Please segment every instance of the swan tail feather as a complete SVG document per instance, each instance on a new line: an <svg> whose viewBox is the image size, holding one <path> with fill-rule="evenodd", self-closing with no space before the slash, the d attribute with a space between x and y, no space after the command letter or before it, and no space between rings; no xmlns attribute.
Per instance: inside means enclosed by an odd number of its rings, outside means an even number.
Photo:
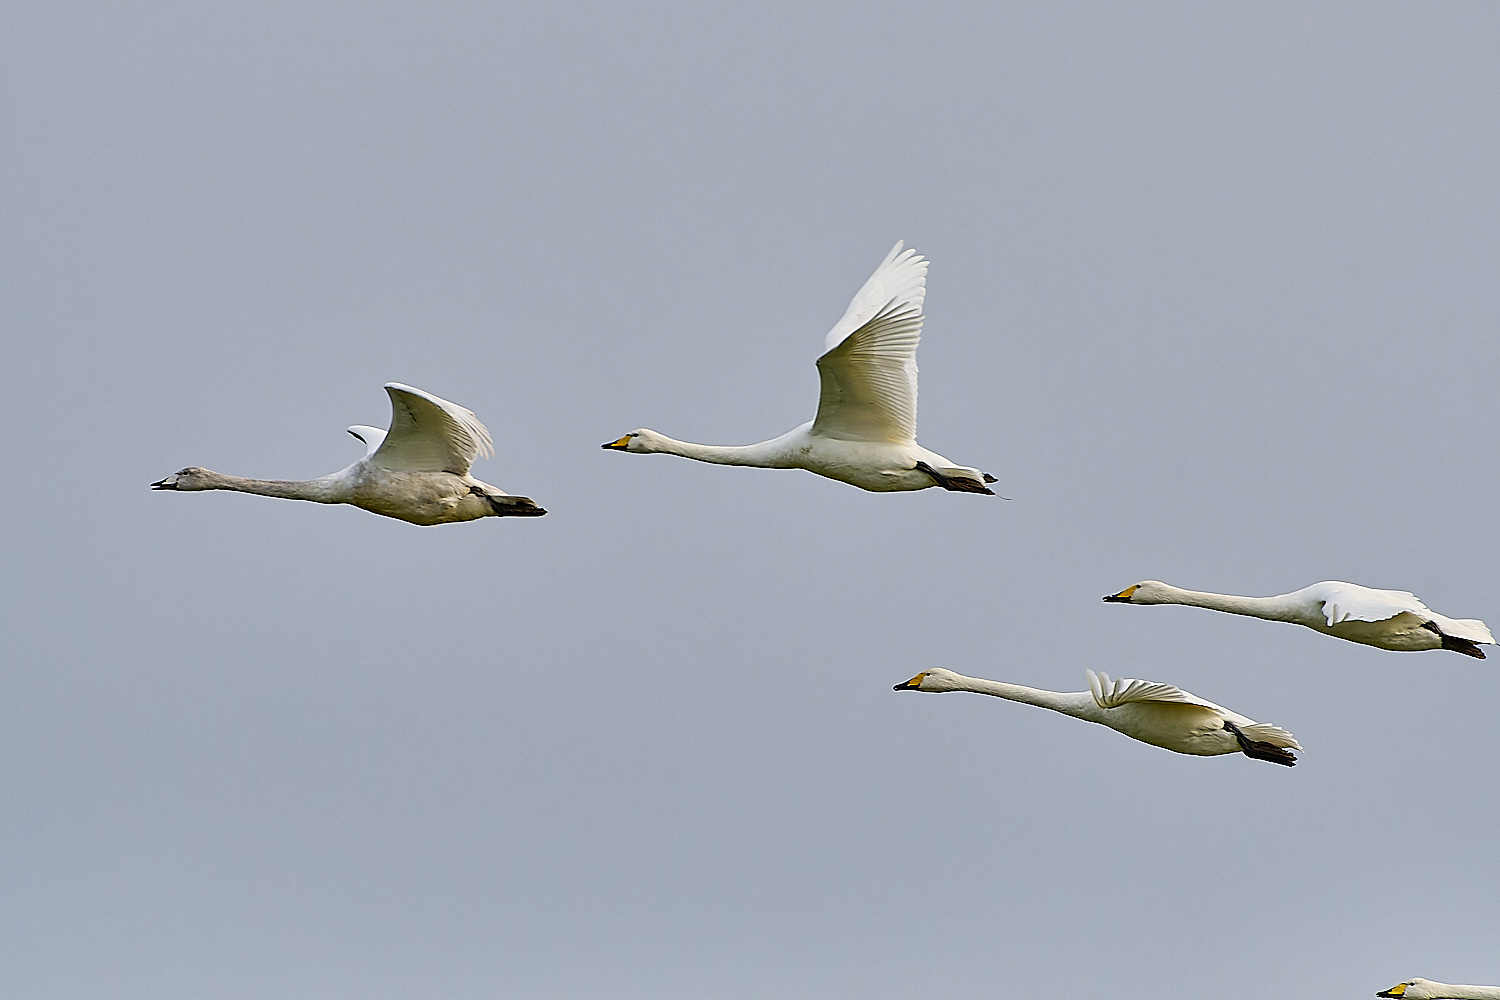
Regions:
<svg viewBox="0 0 1500 1000"><path fill-rule="evenodd" d="M1436 621L1424 621L1421 627L1439 636L1441 648L1481 659L1486 658L1485 653L1476 645L1476 639L1452 633L1462 631L1452 627L1475 624L1475 622L1446 619L1442 619L1442 626ZM1477 640L1481 642L1490 642L1488 629L1484 627L1482 622L1478 622L1480 632L1486 637ZM1461 629L1469 632L1471 636L1475 634L1475 630Z"/></svg>
<svg viewBox="0 0 1500 1000"><path fill-rule="evenodd" d="M1494 643L1494 639L1490 631L1483 621L1475 619L1454 619L1434 613L1429 613L1424 623L1427 627L1436 626L1439 634L1465 640L1471 643Z"/></svg>

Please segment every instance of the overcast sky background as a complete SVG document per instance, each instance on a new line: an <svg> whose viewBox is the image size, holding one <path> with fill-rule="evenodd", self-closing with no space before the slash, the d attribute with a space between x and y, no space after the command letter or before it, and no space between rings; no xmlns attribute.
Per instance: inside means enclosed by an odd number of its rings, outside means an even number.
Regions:
<svg viewBox="0 0 1500 1000"><path fill-rule="evenodd" d="M0 16L5 374L11 401L2 543L6 661L0 693L0 960L8 994L33 998L456 998L1365 997L1406 977L1500 983L1496 659L1383 652L1287 627L1192 609L1112 607L1099 599L1141 579L1261 596L1332 578L1415 592L1442 614L1500 622L1494 381L1500 308L1500 8L1482 4L333 4L15 3ZM605 453L598 445L640 425L707 444L758 442L813 417L822 337L898 237L930 258L919 439L936 452L995 473L1008 501L939 491L879 496L813 476ZM344 426L388 423L387 380L410 383L473 408L494 433L498 455L474 474L548 507L549 517L420 528L355 510L235 495L151 493L146 485L188 464L265 478L313 478L361 455ZM979 696L896 694L890 686L931 665L1053 689L1082 690L1085 667L1172 683L1298 735L1307 753L1294 770L1236 757L1184 758L1054 714Z"/></svg>

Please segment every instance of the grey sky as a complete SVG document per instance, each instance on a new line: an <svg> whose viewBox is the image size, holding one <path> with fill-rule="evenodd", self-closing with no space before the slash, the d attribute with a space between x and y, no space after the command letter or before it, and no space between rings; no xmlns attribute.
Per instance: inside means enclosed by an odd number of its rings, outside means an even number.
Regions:
<svg viewBox="0 0 1500 1000"><path fill-rule="evenodd" d="M31 998L780 997L1363 997L1406 977L1500 983L1494 658L1387 653L1285 627L1184 608L1109 607L1098 599L1147 576L1198 589L1269 595L1328 578L1414 591L1443 614L1499 621L1495 509L1500 9L1480 4L805 5L307 4L11 4L0 21L5 136L0 163L9 415L0 740L0 961L9 994ZM761 441L813 416L822 336L896 238L931 257L921 383L921 443L997 474L1009 502L956 494L874 495L812 476L608 454L597 445L639 425L710 444ZM388 422L384 381L402 380L475 409L499 452L473 473L549 508L549 517L418 528L359 511L225 494L152 494L146 484L188 464L277 479L327 474L361 454L345 425ZM890 687L928 664L1058 690L1082 690L1084 667L1168 682L1295 733L1307 748L1299 767L1177 756L1053 714L977 696L895 694Z"/></svg>

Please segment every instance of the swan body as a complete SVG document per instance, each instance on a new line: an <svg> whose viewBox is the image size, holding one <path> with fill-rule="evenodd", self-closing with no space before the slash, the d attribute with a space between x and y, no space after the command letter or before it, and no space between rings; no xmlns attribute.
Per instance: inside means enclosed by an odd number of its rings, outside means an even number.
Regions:
<svg viewBox="0 0 1500 1000"><path fill-rule="evenodd" d="M1374 996L1384 998L1405 998L1405 1000L1500 1000L1500 986L1451 985L1417 978L1396 985L1387 990L1379 992Z"/></svg>
<svg viewBox="0 0 1500 1000"><path fill-rule="evenodd" d="M541 516L547 512L527 497L513 496L468 474L476 457L493 453L490 434L470 410L410 386L389 382L385 387L393 406L390 431L364 425L349 426L348 432L366 445L366 456L341 471L310 481L269 481L231 476L192 466L153 484L151 489L185 491L226 490L323 503L347 503L381 515L423 525L473 520L485 516Z"/></svg>
<svg viewBox="0 0 1500 1000"><path fill-rule="evenodd" d="M1257 598L1188 591L1156 581L1144 581L1103 599L1111 603L1146 604L1180 604L1300 625L1339 638L1384 649L1399 651L1447 649L1478 658L1486 658L1478 645L1496 642L1484 622L1473 619L1452 619L1432 611L1410 592L1374 589L1337 581L1324 581L1285 595Z"/></svg>
<svg viewBox="0 0 1500 1000"><path fill-rule="evenodd" d="M1139 741L1184 754L1202 756L1242 753L1253 758L1294 767L1297 757L1290 751L1302 749L1292 734L1273 725L1259 723L1168 684L1125 678L1112 680L1105 674L1088 670L1089 692L1053 692L1014 684L965 676L943 668L930 668L893 689L933 692L964 691L994 696L1044 708L1113 729Z"/></svg>
<svg viewBox="0 0 1500 1000"><path fill-rule="evenodd" d="M817 361L822 386L816 418L774 439L746 446L711 446L676 440L649 429L637 429L601 447L636 454L670 454L714 464L802 469L874 492L914 491L939 486L949 490L994 495L987 485L996 479L976 468L958 465L916 443L917 353L923 319L927 260L898 242L852 301L844 316L827 335L824 354Z"/></svg>

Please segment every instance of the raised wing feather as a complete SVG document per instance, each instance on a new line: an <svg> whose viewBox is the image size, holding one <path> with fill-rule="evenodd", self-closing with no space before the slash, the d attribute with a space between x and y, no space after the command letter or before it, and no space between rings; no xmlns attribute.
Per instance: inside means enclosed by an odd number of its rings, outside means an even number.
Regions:
<svg viewBox="0 0 1500 1000"><path fill-rule="evenodd" d="M353 425L345 429L348 433L366 445L366 459L370 458L376 452L387 436L386 430L366 425Z"/></svg>
<svg viewBox="0 0 1500 1000"><path fill-rule="evenodd" d="M493 455L492 443L489 433L472 411L418 389L398 383L388 383L385 388L392 402L392 423L384 441L368 459L370 463L393 471L420 472L446 471L458 475L466 475L475 457Z"/></svg>
<svg viewBox="0 0 1500 1000"><path fill-rule="evenodd" d="M1087 670L1090 689L1097 705L1103 710L1134 702L1157 702L1198 706L1221 711L1220 707L1169 684L1126 678L1111 680L1107 674Z"/></svg>
<svg viewBox="0 0 1500 1000"><path fill-rule="evenodd" d="M821 382L819 408L810 433L826 437L854 441L885 441L903 443L915 441L917 397L917 369L915 357L923 320L920 309L894 300L817 361Z"/></svg>
<svg viewBox="0 0 1500 1000"><path fill-rule="evenodd" d="M903 241L898 241L872 275L855 295L844 315L834 326L825 339L824 352L830 351L856 330L863 326L894 301L912 306L920 313L925 295L925 283L928 261L913 249L903 250Z"/></svg>

